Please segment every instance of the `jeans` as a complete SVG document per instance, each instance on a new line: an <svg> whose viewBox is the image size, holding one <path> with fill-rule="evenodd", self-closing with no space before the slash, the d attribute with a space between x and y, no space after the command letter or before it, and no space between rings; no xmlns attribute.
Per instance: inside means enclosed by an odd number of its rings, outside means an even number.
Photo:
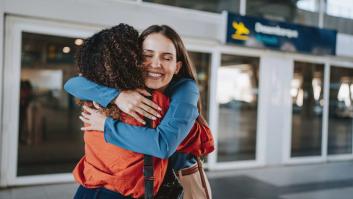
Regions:
<svg viewBox="0 0 353 199"><path fill-rule="evenodd" d="M114 192L104 188L94 188L92 189L86 188L81 185L80 185L75 194L74 199L133 199L133 198L126 196L121 195L120 193Z"/></svg>

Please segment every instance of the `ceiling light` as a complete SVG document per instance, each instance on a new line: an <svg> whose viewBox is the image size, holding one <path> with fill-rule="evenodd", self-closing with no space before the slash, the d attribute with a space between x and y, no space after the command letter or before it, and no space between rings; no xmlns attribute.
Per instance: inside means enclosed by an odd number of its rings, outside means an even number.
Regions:
<svg viewBox="0 0 353 199"><path fill-rule="evenodd" d="M62 51L64 52L62 53L69 53L71 49L69 48L71 47L64 47Z"/></svg>
<svg viewBox="0 0 353 199"><path fill-rule="evenodd" d="M77 39L74 41L75 45L79 46L83 44L83 40L81 39Z"/></svg>

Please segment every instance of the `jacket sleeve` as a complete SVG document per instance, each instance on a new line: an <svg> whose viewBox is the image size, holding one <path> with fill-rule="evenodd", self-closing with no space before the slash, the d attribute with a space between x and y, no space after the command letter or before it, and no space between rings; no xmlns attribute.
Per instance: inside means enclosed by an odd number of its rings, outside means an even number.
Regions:
<svg viewBox="0 0 353 199"><path fill-rule="evenodd" d="M66 91L75 97L84 100L94 101L105 107L119 95L119 90L112 88L106 87L95 83L85 78L85 77L78 76L70 79L65 83L64 88Z"/></svg>
<svg viewBox="0 0 353 199"><path fill-rule="evenodd" d="M188 80L179 84L173 89L170 106L160 124L155 128L139 127L126 124L119 121L116 121L111 118L107 118L105 122L105 127L104 131L105 139L107 142L132 151L153 156L164 159L170 157L175 152L177 147L188 134L199 114L197 108L197 104L199 96L199 91L194 80Z"/></svg>

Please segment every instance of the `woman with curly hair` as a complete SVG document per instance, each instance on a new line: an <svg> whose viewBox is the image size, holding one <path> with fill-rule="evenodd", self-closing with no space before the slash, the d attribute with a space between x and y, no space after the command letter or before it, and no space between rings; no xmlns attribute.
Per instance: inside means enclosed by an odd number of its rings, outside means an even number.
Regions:
<svg viewBox="0 0 353 199"><path fill-rule="evenodd" d="M195 165L196 161L195 156L205 155L213 151L213 140L210 134L205 136L202 132L208 131L207 124L200 114L199 92L195 80L190 61L185 48L178 34L168 26L151 26L142 33L138 43L143 55L142 67L144 71L143 78L130 75L139 73L138 69L126 76L131 78L143 79L147 88L154 89L170 97L170 105L164 103L160 111L155 110L158 106L143 96L151 95L145 89L123 88L118 84L110 85L104 77L100 79L103 83L93 79L92 74L89 69L81 72L84 77L77 77L70 80L65 84L65 89L70 93L82 99L96 101L104 107L117 105L121 111L120 115L123 122L116 120L109 115L103 114L85 106L86 113L82 113L81 119L87 125L81 129L88 131L104 131L104 139L109 143L118 146L119 150L131 150L130 156L125 158L130 160L131 156L136 157L135 162L130 162L126 165L122 162L115 162L114 166L130 168L131 165L140 165L142 169L141 158L135 152L154 156L155 168L154 172L155 182L153 189L154 196L156 194L163 178L165 170L165 159L172 155L173 169L180 170ZM141 187L141 178L136 177L137 181L132 180L132 175L119 178L115 175L111 178L113 186L104 186L107 181L103 181L103 188L120 193L120 198L138 198L143 196L144 191ZM99 183L91 179L101 180L101 176L92 175L87 177L84 172L86 168L92 166L86 162L84 169L80 168L80 164L76 168L80 171L74 176L84 185L79 188L83 192L92 190ZM164 117L156 128L148 128L124 123L125 112L143 124L142 116L155 120L167 111ZM119 62L115 60L104 61L97 59L91 63L96 65L86 66L82 65L82 69L86 67L99 66L107 73L112 73L110 77L117 77L117 82L126 78L118 77L124 73L114 73L112 65ZM124 61L115 66L115 70L127 64L129 60L124 58L121 53L114 57ZM111 46L119 49L119 42L112 42ZM139 172L134 175L142 176L142 170L133 170ZM203 193L210 198L210 192ZM206 182L202 188L209 187ZM152 98L159 95L152 93ZM119 168L122 173L127 170ZM126 47L121 50L132 50ZM104 48L102 48L99 52L104 52ZM203 181L207 181L202 174ZM169 99L161 99L165 102ZM91 132L84 135L94 134ZM102 53L106 56L110 54ZM94 185L90 188L90 183Z"/></svg>

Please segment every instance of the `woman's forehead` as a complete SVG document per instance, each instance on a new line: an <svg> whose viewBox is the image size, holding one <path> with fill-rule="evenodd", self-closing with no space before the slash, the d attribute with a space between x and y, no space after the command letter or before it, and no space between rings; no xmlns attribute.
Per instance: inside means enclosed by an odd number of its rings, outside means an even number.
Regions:
<svg viewBox="0 0 353 199"><path fill-rule="evenodd" d="M157 33L147 36L146 38L143 42L143 50L149 52L150 52L169 53L174 55L175 53L176 55L176 50L174 45L172 41L163 35L158 33Z"/></svg>

